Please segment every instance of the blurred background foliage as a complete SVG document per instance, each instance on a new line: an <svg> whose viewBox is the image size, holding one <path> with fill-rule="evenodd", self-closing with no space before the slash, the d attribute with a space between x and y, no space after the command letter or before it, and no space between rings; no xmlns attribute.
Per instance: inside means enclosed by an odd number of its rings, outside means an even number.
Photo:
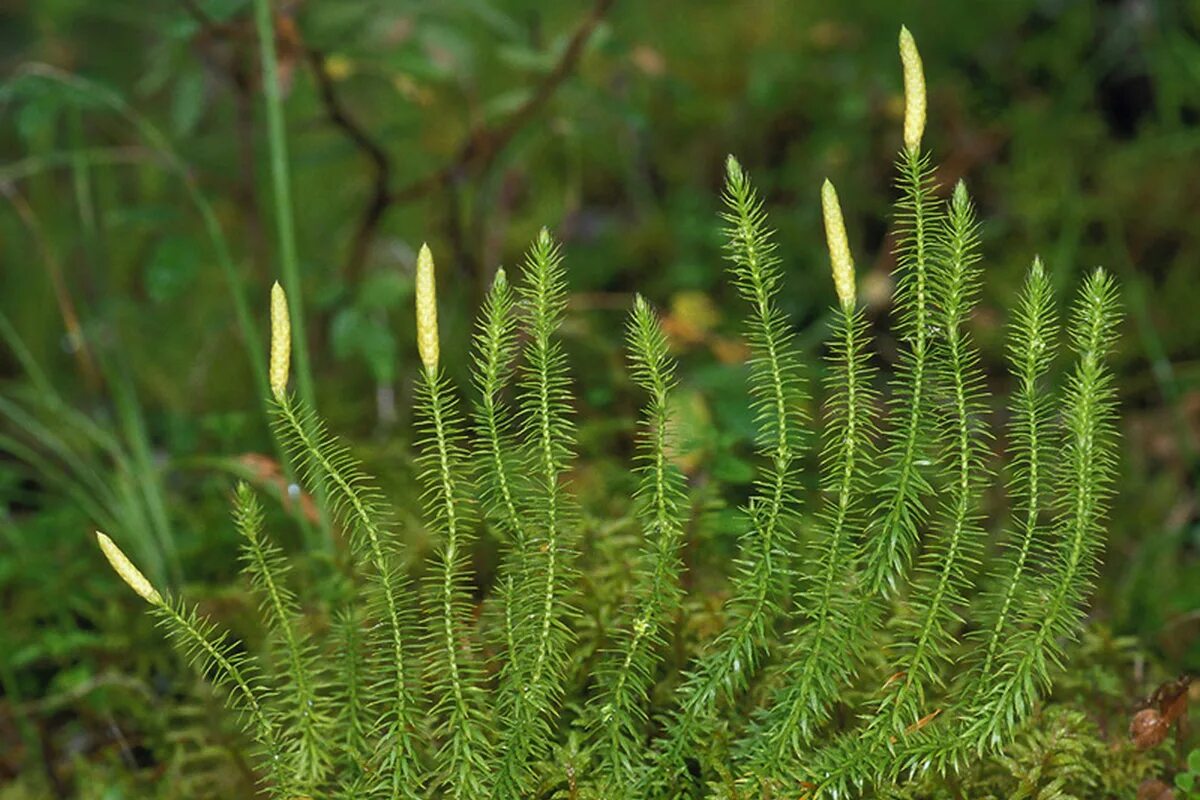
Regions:
<svg viewBox="0 0 1200 800"><path fill-rule="evenodd" d="M816 1L444 0L294 0L275 7L304 298L319 406L409 513L415 559L425 548L408 464L409 412L416 358L410 310L415 249L428 240L439 259L446 365L463 386L472 313L497 266L513 263L542 224L564 239L573 291L567 331L578 383L583 458L577 478L592 519L628 519L626 467L637 400L623 372L619 325L636 289L662 309L684 370L677 412L688 435L680 453L702 518L691 533L692 641L718 624L723 563L735 546L727 519L752 478L737 299L723 281L716 216L723 155L735 152L767 196L789 276L783 301L816 360L832 295L819 223L818 183L832 177L842 196L885 371L896 349L887 329L891 161L899 146L902 100L894 37L902 21L915 30L932 92L927 142L940 159L943 186L965 177L985 216L986 293L974 326L994 389L1007 389L1000 359L1006 303L1037 252L1065 291L1098 263L1118 274L1128 314L1117 364L1124 412L1122 478L1087 652L1071 669L1072 709L1057 710L1012 759L985 769L980 786L1040 785L1028 772L1063 729L1078 732L1080 753L1116 751L1130 713L1165 677L1200 668L1200 189L1200 3L1193 0ZM316 513L290 486L268 437L251 356L262 358L266 291L278 273L257 41L248 0L11 0L0 7L0 380L0 797L238 797L252 783L229 724L204 688L190 679L104 568L88 534L98 524L123 539L158 581L181 588L246 638L249 600L235 574L235 536L225 514L232 476L248 478L273 497L280 535L312 555L301 575L315 586L328 566ZM628 522L591 530L586 541L599 597L619 597ZM1101 761L1117 775L1146 777L1126 763ZM602 632L604 603L584 615ZM1178 765L1183 742L1163 758Z"/></svg>

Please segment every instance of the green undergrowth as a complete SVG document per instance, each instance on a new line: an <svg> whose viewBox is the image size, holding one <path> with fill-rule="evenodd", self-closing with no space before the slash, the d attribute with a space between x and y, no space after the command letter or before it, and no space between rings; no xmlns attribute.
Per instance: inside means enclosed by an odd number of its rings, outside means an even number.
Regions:
<svg viewBox="0 0 1200 800"><path fill-rule="evenodd" d="M900 37L907 100L903 147L897 160L896 247L891 325L900 346L888 381L880 381L837 193L828 181L821 191L837 303L830 311L823 382L809 380L813 367L780 305L786 267L759 194L735 158L726 162L721 220L728 280L744 306L745 387L726 386L750 410L755 433L755 479L736 513L722 516L739 534L720 608L700 609L688 590L695 523L693 480L677 457L676 364L659 312L638 295L628 314L625 333L629 375L644 405L625 477L612 480L627 509L615 530L581 501L581 448L572 362L563 337L568 295L567 255L546 229L539 233L513 276L497 271L479 315L470 353L441 353L433 256L422 247L416 270L417 365L413 445L424 490L420 509L434 545L416 569L400 513L308 401L289 391L292 333L288 301L280 286L272 294L271 417L275 437L345 546L335 590L303 597L252 488L237 487L234 515L264 634L256 648L224 633L185 596L155 588L105 535L99 541L116 572L142 597L179 651L226 697L246 735L243 752L268 797L521 798L853 797L974 781L986 793L1016 782L1031 797L1043 786L1120 786L1149 767L1142 761L1095 763L1101 737L1083 712L1042 704L1080 634L1104 540L1115 466L1115 385L1106 363L1117 336L1117 288L1109 273L1097 268L1064 303L1036 257L1008 313L1009 397L996 398L980 367L971 324L984 274L976 208L962 181L946 195L922 140L926 109L923 71L912 37ZM497 554L484 579L475 556L484 541ZM607 576L600 554L620 558L625 576ZM597 604L594 592L605 584L622 588ZM984 504L989 496L1007 496L1003 513ZM995 458L992 437L1004 438L1006 458ZM470 386L451 380L468 363Z"/></svg>

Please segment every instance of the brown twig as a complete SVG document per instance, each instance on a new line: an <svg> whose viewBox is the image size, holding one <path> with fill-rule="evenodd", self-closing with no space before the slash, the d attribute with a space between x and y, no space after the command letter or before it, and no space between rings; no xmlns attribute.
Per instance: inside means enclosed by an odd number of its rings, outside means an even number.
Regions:
<svg viewBox="0 0 1200 800"><path fill-rule="evenodd" d="M233 193L243 219L251 253L251 261L260 280L266 277L267 245L261 222L255 173L254 114L254 98L256 90L255 60L256 46L254 31L231 23L218 21L210 17L195 0L181 0L181 7L201 28L194 40L197 50L212 61L214 69L230 84L234 102L234 120L238 167L235 173ZM228 56L223 56L213 44L226 44L229 49Z"/></svg>
<svg viewBox="0 0 1200 800"><path fill-rule="evenodd" d="M336 93L334 81L328 70L326 54L313 48L306 48L306 57L315 78L318 92L329 122L342 131L368 158L374 171L371 196L358 222L351 244L344 273L348 281L353 282L358 278L365 263L373 235L390 203L391 162L386 152L348 112Z"/></svg>
<svg viewBox="0 0 1200 800"><path fill-rule="evenodd" d="M361 271L371 242L386 213L391 207L415 201L434 191L465 179L485 174L520 130L538 114L577 65L589 40L616 0L596 0L592 9L573 34L558 61L537 87L531 96L497 125L478 124L470 130L451 161L433 172L385 193L377 192L380 184L376 181L376 191L360 219L345 272L348 279L353 280Z"/></svg>
<svg viewBox="0 0 1200 800"><path fill-rule="evenodd" d="M327 53L298 43L314 76L317 91L328 121L342 132L370 161L373 171L371 195L357 222L343 271L347 281L354 282L360 277L379 227L391 207L410 203L457 182L486 174L519 131L537 116L577 65L593 33L616 0L595 0L591 10L572 35L557 62L536 87L531 96L496 125L477 124L468 133L451 161L431 173L393 189L390 185L394 170L387 152L349 111L338 95L335 82L328 69ZM182 0L185 10L201 23L206 35L237 39L245 34L236 25L218 22L207 17L194 0ZM289 39L288 45L298 45Z"/></svg>

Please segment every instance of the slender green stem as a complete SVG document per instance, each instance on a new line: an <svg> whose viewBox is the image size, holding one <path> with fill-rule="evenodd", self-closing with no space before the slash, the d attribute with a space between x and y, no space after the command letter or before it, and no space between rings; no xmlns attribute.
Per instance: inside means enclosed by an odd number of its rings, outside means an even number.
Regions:
<svg viewBox="0 0 1200 800"><path fill-rule="evenodd" d="M1061 661L1061 639L1075 635L1080 615L1079 608L1089 589L1096 556L1102 547L1101 524L1111 489L1115 461L1112 424L1115 392L1105 361L1112 343L1117 314L1116 288L1108 274L1098 269L1087 280L1081 292L1071 330L1077 355L1076 368L1068 383L1065 406L1066 434L1059 490L1065 497L1064 512L1055 532L1059 540L1055 563L1043 581L1044 603L1030 615L1035 624L1032 633L1009 642L1004 684L980 718L979 736L984 744L993 746L1004 741L1015 720L1030 708L1039 687L1049 682L1048 663Z"/></svg>
<svg viewBox="0 0 1200 800"><path fill-rule="evenodd" d="M169 632L191 661L213 682L232 689L231 703L248 717L246 729L264 749L263 757L275 792L282 792L292 778L282 771L282 752L277 727L268 713L258 687L252 684L251 679L240 666L241 660L213 640L213 627L201 621L195 614L169 601L156 606L155 610L165 623Z"/></svg>
<svg viewBox="0 0 1200 800"><path fill-rule="evenodd" d="M483 397L481 403L481 416L485 432L485 444L492 474L499 492L498 505L503 511L503 518L510 530L516 549L520 552L524 552L526 538L523 523L517 508L510 475L503 448L507 442L502 435L498 414L499 399L497 391L489 391Z"/></svg>
<svg viewBox="0 0 1200 800"><path fill-rule="evenodd" d="M291 683L282 694L290 694L295 708L284 736L299 745L290 754L289 770L292 775L296 792L311 794L321 782L329 761L320 703L305 652L305 644L294 622L297 612L295 599L282 580L288 571L281 554L263 535L263 516L261 508L247 484L239 483L236 492L235 516L239 529L246 541L243 550L249 573L266 599L263 613L269 628L282 642L288 677Z"/></svg>
<svg viewBox="0 0 1200 800"><path fill-rule="evenodd" d="M287 295L292 336L292 355L298 395L307 408L317 408L303 309L303 293L297 252L282 94L280 86L275 41L275 32L270 9L270 0L254 0L255 19L258 36L264 88L277 241L282 283ZM325 535L318 544L326 550L332 550L333 536L323 503L319 503Z"/></svg>
<svg viewBox="0 0 1200 800"><path fill-rule="evenodd" d="M897 253L897 278L896 299L900 330L910 347L899 368L896 384L899 390L893 408L903 421L893 433L889 453L893 460L881 503L882 517L869 533L867 563L870 588L875 595L895 591L911 560L919 538L918 521L922 513L921 496L929 488L921 472L924 424L928 417L928 369L930 346L930 250L938 216L933 202L929 161L915 150L906 148L901 156L899 184L904 194L899 204L900 242Z"/></svg>
<svg viewBox="0 0 1200 800"><path fill-rule="evenodd" d="M704 652L679 689L680 707L668 724L665 740L655 754L657 764L647 772L647 779L671 787L686 779L684 764L686 751L707 739L718 706L746 688L771 644L768 632L785 599L786 565L779 562L796 547L793 523L798 502L794 472L803 397L794 338L774 299L783 277L762 204L741 166L732 156L728 160L725 196L726 252L733 283L751 309L747 332L751 351L750 391L756 416L757 448L768 464L746 511L748 528L742 542L742 566L736 575L728 606L732 620Z"/></svg>
<svg viewBox="0 0 1200 800"><path fill-rule="evenodd" d="M279 78L274 29L269 0L254 0L255 17L259 44L264 88L276 226L282 282L287 293L293 337L293 354L298 392L305 406L316 408L315 393L308 351L302 300L302 291L295 234L282 95Z"/></svg>
<svg viewBox="0 0 1200 800"><path fill-rule="evenodd" d="M443 641L456 712L465 719L467 715L458 660L459 639L465 632L457 630L454 610L456 585L459 579L458 571L460 527L455 484L452 472L442 389L436 372L429 369L426 373L426 383L430 398L429 411L435 436L437 459L437 478L446 533L442 559L441 601Z"/></svg>
<svg viewBox="0 0 1200 800"><path fill-rule="evenodd" d="M419 796L421 782L416 750L415 709L409 690L409 669L400 601L401 586L390 563L379 524L359 488L361 476L349 477L346 459L331 457L322 443L316 419L298 414L291 398L286 395L275 404L283 424L284 437L296 443L296 458L306 460L330 490L324 493L336 495L336 502L362 538L382 594L390 655L388 663L394 694L389 700L395 722L392 741L385 743L392 753L391 798L415 798Z"/></svg>
<svg viewBox="0 0 1200 800"><path fill-rule="evenodd" d="M547 230L541 231L527 255L520 295L529 337L524 349L525 362L518 388L526 472L522 477L520 507L526 517L527 547L518 550L515 567L518 571L515 594L507 598L518 605L513 616L516 657L505 667L501 682L501 703L507 718L500 752L502 756L493 796L499 798L527 797L530 760L541 757L551 746L551 728L559 710L572 631L567 623L572 611L564 598L573 573L573 526L571 495L560 479L568 469L574 443L570 382L566 367L566 356L556 336L566 306L566 282L560 251Z"/></svg>
<svg viewBox="0 0 1200 800"><path fill-rule="evenodd" d="M1035 261L1026 280L1009 346L1010 365L1018 380L1011 427L1014 453L1014 483L1023 512L1017 526L1018 543L1006 574L1001 576L1004 588L987 641L984 657L979 663L978 676L990 676L1011 626L1014 607L1020 593L1027 592L1026 573L1042 510L1044 489L1042 468L1049 430L1049 390L1039 385L1049 368L1053 353L1055 327L1049 281L1040 261ZM979 697L985 681L977 681L975 696Z"/></svg>
<svg viewBox="0 0 1200 800"><path fill-rule="evenodd" d="M447 386L435 367L427 367L423 374L422 398L418 406L427 438L422 445L426 484L429 488L429 516L444 537L440 549L441 569L433 592L435 603L433 682L435 695L434 708L446 739L438 769L450 797L474 800L482 796L490 747L482 726L476 673L470 648L470 634L464 585L467 578L464 564L469 546L470 507L461 475L460 419Z"/></svg>
<svg viewBox="0 0 1200 800"><path fill-rule="evenodd" d="M960 181L948 206L943 229L938 235L939 259L929 276L930 290L939 312L937 322L944 330L939 349L932 354L935 386L950 395L941 403L949 407L941 424L947 438L944 449L949 481L942 539L923 557L922 571L936 575L934 586L919 584L912 596L918 613L917 634L903 662L903 682L885 698L884 705L890 704L888 716L890 733L901 734L927 712L923 707L926 689L937 681L937 665L951 660L950 646L956 606L965 604L970 581L966 569L974 559L982 532L975 520L981 475L979 429L974 418L981 410L977 397L981 379L965 323L974 305L977 288L977 224L966 188Z"/></svg>
<svg viewBox="0 0 1200 800"><path fill-rule="evenodd" d="M681 595L679 584L680 559L678 551L683 532L680 504L682 474L669 462L669 395L674 382L674 363L668 354L668 345L659 320L646 302L639 295L627 327L632 379L649 395L642 417L638 451L640 480L636 499L636 513L644 532L635 612L628 627L620 631L610 661L617 662L601 672L603 689L596 697L587 723L599 741L601 779L607 793L625 798L634 790L645 715L643 709L659 659L654 649L664 643L663 627L678 608Z"/></svg>
<svg viewBox="0 0 1200 800"><path fill-rule="evenodd" d="M833 392L827 428L823 476L833 499L824 508L821 540L815 547L815 560L822 566L811 590L804 592L809 619L794 632L784 662L786 666L776 713L754 748L752 764L764 773L779 775L801 754L800 747L810 742L841 686L850 677L859 639L847 610L846 596L852 582L856 559L850 548L850 536L860 520L856 514L870 459L871 428L869 407L874 395L869 385L871 371L866 362L864 320L853 308L841 307L834 335L841 341L834 345L830 386Z"/></svg>

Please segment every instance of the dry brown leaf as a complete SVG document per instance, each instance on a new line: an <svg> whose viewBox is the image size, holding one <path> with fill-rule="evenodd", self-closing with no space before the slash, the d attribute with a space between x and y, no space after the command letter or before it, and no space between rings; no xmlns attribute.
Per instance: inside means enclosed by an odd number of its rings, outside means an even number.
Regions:
<svg viewBox="0 0 1200 800"><path fill-rule="evenodd" d="M1166 784L1162 781L1157 779L1147 779L1140 784L1135 800L1175 800L1175 795L1173 790Z"/></svg>

